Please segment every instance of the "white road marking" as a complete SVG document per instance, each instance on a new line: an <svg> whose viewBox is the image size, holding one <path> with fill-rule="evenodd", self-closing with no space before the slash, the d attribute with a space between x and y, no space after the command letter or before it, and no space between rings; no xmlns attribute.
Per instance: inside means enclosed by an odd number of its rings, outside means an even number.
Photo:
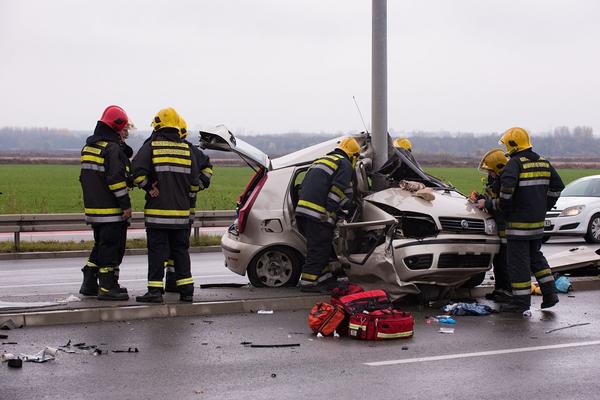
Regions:
<svg viewBox="0 0 600 400"><path fill-rule="evenodd" d="M373 362L364 363L364 365L373 366L383 366L415 363L455 359L478 357L527 352L536 351L557 349L588 346L596 345L600 345L600 340L596 341L579 342L551 345L529 347L508 349L458 354L453 354L438 356L424 357L404 359Z"/></svg>

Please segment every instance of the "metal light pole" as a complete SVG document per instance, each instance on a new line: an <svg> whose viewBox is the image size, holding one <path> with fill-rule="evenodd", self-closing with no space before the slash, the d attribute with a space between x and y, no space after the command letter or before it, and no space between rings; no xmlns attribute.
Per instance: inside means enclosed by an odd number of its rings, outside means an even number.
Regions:
<svg viewBox="0 0 600 400"><path fill-rule="evenodd" d="M371 118L372 124L372 145L374 149L373 164L374 170L378 169L388 160L387 95L387 0L372 0L372 91L371 108L372 114ZM378 182L374 182L376 188L382 184Z"/></svg>

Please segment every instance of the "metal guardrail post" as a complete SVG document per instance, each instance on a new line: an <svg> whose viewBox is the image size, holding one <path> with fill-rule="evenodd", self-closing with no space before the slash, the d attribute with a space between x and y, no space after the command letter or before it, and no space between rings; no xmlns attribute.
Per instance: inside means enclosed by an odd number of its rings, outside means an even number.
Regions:
<svg viewBox="0 0 600 400"><path fill-rule="evenodd" d="M196 243L199 239L199 227L194 227L193 238L194 236L194 241L196 241Z"/></svg>
<svg viewBox="0 0 600 400"><path fill-rule="evenodd" d="M18 232L14 232L14 243L15 251L18 252L20 251L20 232L16 231Z"/></svg>

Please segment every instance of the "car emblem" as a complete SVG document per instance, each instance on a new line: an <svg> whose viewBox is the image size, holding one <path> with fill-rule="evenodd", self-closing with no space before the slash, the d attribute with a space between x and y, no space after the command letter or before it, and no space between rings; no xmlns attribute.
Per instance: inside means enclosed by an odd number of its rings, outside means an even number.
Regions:
<svg viewBox="0 0 600 400"><path fill-rule="evenodd" d="M469 228L469 224L467 220L462 220L460 224L463 229L467 229Z"/></svg>

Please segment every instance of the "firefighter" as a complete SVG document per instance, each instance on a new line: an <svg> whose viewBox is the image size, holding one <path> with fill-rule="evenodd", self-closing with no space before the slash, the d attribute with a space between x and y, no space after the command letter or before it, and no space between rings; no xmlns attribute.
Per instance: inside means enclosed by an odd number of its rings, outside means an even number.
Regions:
<svg viewBox="0 0 600 400"><path fill-rule="evenodd" d="M407 138L398 138L394 140L393 145L396 148L401 148L407 150L408 152L412 152L412 145L411 141Z"/></svg>
<svg viewBox="0 0 600 400"><path fill-rule="evenodd" d="M199 176L199 189L203 190L209 187L213 172L209 157L196 146L186 140L188 135L187 126L185 121L182 117L180 120L180 132L184 143L187 143L192 151L192 153L196 159L200 173ZM176 280L174 261L172 257L170 257L165 263L165 292L179 292L176 284ZM193 224L195 215L195 200L194 203L190 209L190 230L189 234L191 234L191 228Z"/></svg>
<svg viewBox="0 0 600 400"><path fill-rule="evenodd" d="M164 265L170 256L174 262L177 286L181 301L192 302L194 289L190 268L189 245L189 225L190 209L194 203L196 194L199 190L198 167L189 145L183 141L180 129L181 118L173 108L159 110L153 121L154 130L150 139L144 143L134 158L133 163L134 184L146 191L145 218L148 252L148 291L142 296L137 296L136 301L141 302L160 303L163 299L163 287Z"/></svg>
<svg viewBox="0 0 600 400"><path fill-rule="evenodd" d="M548 161L534 152L527 132L523 128L515 127L506 131L498 142L505 146L510 159L502 171L499 204L506 221L507 253L507 262L513 297L510 303L503 306L500 310L508 312L522 312L529 310L531 302L531 274L535 276L542 292L543 297L541 308L550 308L560 301L556 293L553 275L541 250L546 212L554 206L564 188L563 182L556 171Z"/></svg>
<svg viewBox="0 0 600 400"><path fill-rule="evenodd" d="M328 292L328 283L336 279L328 269L328 265L332 251L332 243L337 215L338 211L351 205L352 192L351 181L354 166L360 153L360 146L354 137L346 137L339 142L335 150L314 161L307 172L300 188L298 204L295 211L296 220L300 231L306 238L307 248L307 254L302 270L300 285L300 290L308 292Z"/></svg>
<svg viewBox="0 0 600 400"><path fill-rule="evenodd" d="M120 288L118 281L118 270L124 254L128 220L131 216L131 204L127 187L129 164L129 159L122 144L130 126L128 116L121 107L111 105L105 109L95 128L93 135L87 138L86 143L81 152L81 167L80 180L83 192L86 222L92 225L94 236L94 246L87 263L82 270L84 276L80 291L82 295L97 296L99 300L128 300L126 288Z"/></svg>
<svg viewBox="0 0 600 400"><path fill-rule="evenodd" d="M499 253L495 255L493 261L494 281L495 287L492 293L486 294L486 299L501 303L509 302L512 299L511 286L506 264L506 225L502 214L499 209L500 178L502 171L508 160L502 149L496 148L487 152L483 157L478 168L480 172L487 173L487 177L484 190L477 200L477 208L485 210L494 217L501 243Z"/></svg>

